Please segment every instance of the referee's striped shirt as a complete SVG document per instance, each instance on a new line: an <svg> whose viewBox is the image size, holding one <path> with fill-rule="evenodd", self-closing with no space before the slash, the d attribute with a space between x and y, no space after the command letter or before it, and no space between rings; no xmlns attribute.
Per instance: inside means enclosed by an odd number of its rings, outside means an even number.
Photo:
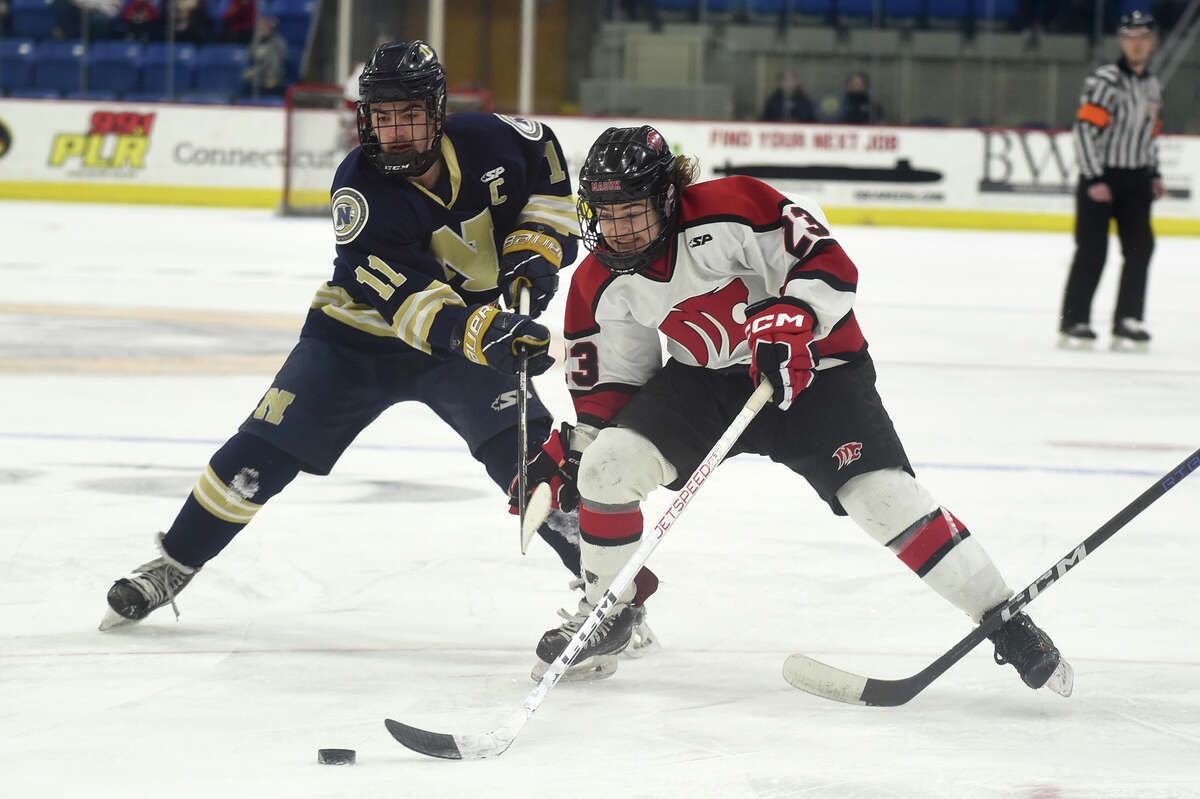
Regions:
<svg viewBox="0 0 1200 799"><path fill-rule="evenodd" d="M1146 70L1140 76L1133 72L1123 56L1117 63L1100 66L1085 81L1080 104L1073 127L1073 133L1077 162L1084 182L1095 182L1101 179L1105 168L1133 169L1148 168L1157 176L1158 172L1157 137L1160 131L1161 88L1157 77Z"/></svg>

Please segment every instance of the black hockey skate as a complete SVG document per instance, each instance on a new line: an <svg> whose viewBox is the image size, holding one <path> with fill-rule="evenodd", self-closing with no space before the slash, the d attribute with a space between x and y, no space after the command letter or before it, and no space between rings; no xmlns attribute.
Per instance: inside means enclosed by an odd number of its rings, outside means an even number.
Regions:
<svg viewBox="0 0 1200 799"><path fill-rule="evenodd" d="M1080 350L1094 348L1098 336L1089 324L1081 322L1065 326L1060 330L1059 347L1063 349Z"/></svg>
<svg viewBox="0 0 1200 799"><path fill-rule="evenodd" d="M1131 317L1125 317L1114 323L1112 334L1111 349L1119 351L1146 351L1149 347L1151 336L1142 321Z"/></svg>
<svg viewBox="0 0 1200 799"><path fill-rule="evenodd" d="M1048 635L1033 623L1026 613L1020 612L989 637L995 645L995 662L1001 665L1012 664L1024 683L1031 688L1038 689L1044 686L1063 696L1069 696L1073 688L1073 671L1069 663L1064 660Z"/></svg>
<svg viewBox="0 0 1200 799"><path fill-rule="evenodd" d="M631 604L616 606L591 636L560 679L567 681L602 679L616 672L618 654L636 658L660 648L659 640L646 622L647 611L642 604L657 589L658 579L649 569L643 568L635 577L635 594ZM561 609L557 612L565 620L562 625L543 634L536 648L538 660L531 673L532 680L540 680L551 665L562 653L573 636L582 626L594 608L585 597L579 601L577 612L573 613ZM584 578L579 578L568 584L572 590L585 588Z"/></svg>
<svg viewBox="0 0 1200 799"><path fill-rule="evenodd" d="M107 597L109 608L99 626L100 631L138 622L163 605L170 603L178 619L179 614L175 602L175 596L185 588L199 570L199 567L188 567L174 560L162 548L162 536L160 532L155 538L162 556L135 568L129 576L118 579L109 590Z"/></svg>

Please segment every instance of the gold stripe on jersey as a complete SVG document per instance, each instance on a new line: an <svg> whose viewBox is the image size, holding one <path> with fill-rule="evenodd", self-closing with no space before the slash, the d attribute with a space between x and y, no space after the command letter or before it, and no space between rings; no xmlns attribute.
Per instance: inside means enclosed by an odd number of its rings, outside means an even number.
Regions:
<svg viewBox="0 0 1200 799"><path fill-rule="evenodd" d="M193 489L192 495L207 512L224 521L237 524L247 524L261 508L261 504L250 502L235 492L218 477L208 465Z"/></svg>
<svg viewBox="0 0 1200 799"><path fill-rule="evenodd" d="M577 237L579 233L579 224L574 196L566 197L536 194L531 196L518 217L517 223L536 222L547 225L562 234Z"/></svg>
<svg viewBox="0 0 1200 799"><path fill-rule="evenodd" d="M465 301L448 286L433 281L425 290L410 295L399 307L393 318L392 329L395 335L414 348L430 354L431 349L428 339L431 326L438 312L448 305L465 306Z"/></svg>
<svg viewBox="0 0 1200 799"><path fill-rule="evenodd" d="M342 288L326 282L316 293L310 307L319 310L328 316L340 322L372 335L391 338L395 336L394 332L374 307L367 304L354 302L350 295Z"/></svg>
<svg viewBox="0 0 1200 799"><path fill-rule="evenodd" d="M411 184L421 191L439 205L447 209L455 204L461 185L461 169L457 157L455 148L450 140L449 136L443 135L441 142L441 151L445 166L448 170L448 174L451 191L450 199L448 203L444 201L436 194L417 182L416 178L409 177Z"/></svg>

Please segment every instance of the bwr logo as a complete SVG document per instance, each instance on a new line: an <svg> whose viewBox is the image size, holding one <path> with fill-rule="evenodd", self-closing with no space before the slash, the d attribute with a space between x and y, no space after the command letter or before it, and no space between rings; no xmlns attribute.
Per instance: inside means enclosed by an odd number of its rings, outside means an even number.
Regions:
<svg viewBox="0 0 1200 799"><path fill-rule="evenodd" d="M863 445L861 442L849 442L838 447L833 456L838 462L838 471L860 458Z"/></svg>
<svg viewBox="0 0 1200 799"><path fill-rule="evenodd" d="M701 246L713 240L713 236L710 234L703 234L692 238L689 242L689 248L695 248Z"/></svg>

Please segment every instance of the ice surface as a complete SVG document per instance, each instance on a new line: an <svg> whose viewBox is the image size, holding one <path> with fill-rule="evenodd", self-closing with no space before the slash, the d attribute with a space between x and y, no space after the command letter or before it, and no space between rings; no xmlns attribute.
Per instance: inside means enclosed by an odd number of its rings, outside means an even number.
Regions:
<svg viewBox="0 0 1200 799"><path fill-rule="evenodd" d="M328 478L300 477L181 594L178 623L167 608L126 632L96 632L110 581L153 555L152 533L167 527L203 465L266 390L333 255L328 223L246 211L0 203L0 630L0 794L13 797L604 797L1026 797L1040 799L1200 797L1200 626L1193 608L1200 553L1200 478L1181 483L1030 608L1077 669L1072 699L1028 690L981 647L907 706L890 710L839 705L792 690L779 676L783 658L798 649L840 667L883 677L911 675L964 635L969 623L847 520L833 517L796 475L756 457L725 464L672 529L650 563L664 580L650 615L665 648L599 683L559 685L502 759L471 763L435 762L400 748L382 727L385 716L439 732L482 733L501 723L528 693L533 644L571 598L567 574L537 538L521 558L516 518L456 437L420 406L396 406L365 432ZM859 315L878 365L881 392L924 483L979 536L1015 589L1025 585L1200 444L1200 240L1161 237L1153 260L1147 320L1156 337L1150 354L1070 353L1054 349L1057 307L1071 249L1070 235L847 228L836 232L861 270ZM1116 240L1093 316L1105 344L1118 257ZM557 369L536 381L549 406L566 415L570 404ZM318 747L356 748L358 765L334 769L315 762ZM645 509L654 520L670 496L659 491Z"/></svg>

